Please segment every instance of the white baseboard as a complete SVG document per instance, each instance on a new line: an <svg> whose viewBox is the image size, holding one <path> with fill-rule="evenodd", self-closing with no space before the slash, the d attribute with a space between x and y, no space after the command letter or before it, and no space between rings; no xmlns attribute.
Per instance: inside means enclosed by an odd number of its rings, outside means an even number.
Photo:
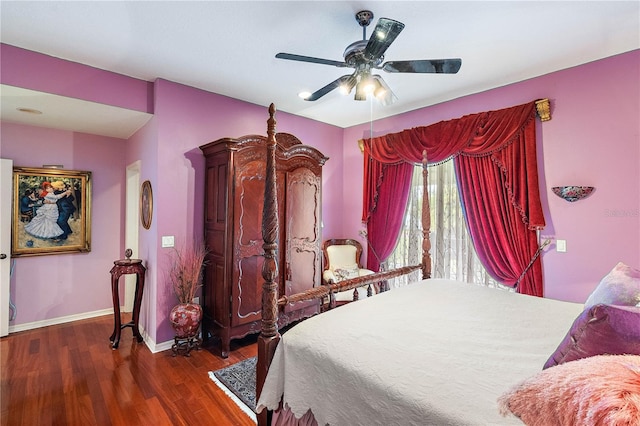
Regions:
<svg viewBox="0 0 640 426"><path fill-rule="evenodd" d="M152 353L156 353L171 349L174 342L173 340L168 341L157 344L149 335L144 328L145 327L140 326L140 332L143 337L144 341L146 345Z"/></svg>
<svg viewBox="0 0 640 426"><path fill-rule="evenodd" d="M107 315L113 315L113 308L109 308L107 309L82 313L39 321L9 326L9 333L13 333L17 332L30 330L48 326L66 323L86 319Z"/></svg>
<svg viewBox="0 0 640 426"><path fill-rule="evenodd" d="M9 326L9 334L24 331L81 320L93 318L106 315L113 315L113 308L109 308L107 309L89 312L33 322ZM156 353L171 349L172 345L174 344L174 340L157 343L153 340L141 325L140 331L145 343L152 353ZM123 307L120 311L124 312Z"/></svg>
<svg viewBox="0 0 640 426"><path fill-rule="evenodd" d="M164 351L169 350L171 349L173 344L174 344L174 340L165 341L158 344L157 344L151 339L146 336L145 337L145 342L149 348L152 353L156 353Z"/></svg>

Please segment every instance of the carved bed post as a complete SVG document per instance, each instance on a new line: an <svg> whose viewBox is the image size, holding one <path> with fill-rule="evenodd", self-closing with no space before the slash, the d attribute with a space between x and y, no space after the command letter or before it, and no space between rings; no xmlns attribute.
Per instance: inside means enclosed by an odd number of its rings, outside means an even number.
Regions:
<svg viewBox="0 0 640 426"><path fill-rule="evenodd" d="M280 338L277 325L278 315L278 291L277 287L278 269L277 261L278 239L279 232L275 158L276 144L275 129L276 125L274 104L272 103L269 108L267 151L264 201L262 234L263 238L264 260L262 271L264 281L262 289L262 299L261 332L257 340L258 358L256 372L256 395L259 397L263 387L271 361ZM258 416L258 425L268 425L268 410L263 410Z"/></svg>
<svg viewBox="0 0 640 426"><path fill-rule="evenodd" d="M422 220L423 236L423 252L422 265L423 279L431 278L431 262L430 251L431 247L430 238L430 229L431 225L430 214L429 193L428 188L428 169L427 167L428 163L426 150L423 150L422 154L423 182Z"/></svg>

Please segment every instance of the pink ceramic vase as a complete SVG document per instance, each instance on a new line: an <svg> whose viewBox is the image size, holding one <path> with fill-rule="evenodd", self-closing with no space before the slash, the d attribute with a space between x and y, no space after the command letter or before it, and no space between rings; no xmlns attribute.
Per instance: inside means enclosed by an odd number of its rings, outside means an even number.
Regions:
<svg viewBox="0 0 640 426"><path fill-rule="evenodd" d="M183 304L178 304L171 310L169 319L174 330L177 338L188 338L196 336L198 333L202 319L202 307L198 304L187 303Z"/></svg>

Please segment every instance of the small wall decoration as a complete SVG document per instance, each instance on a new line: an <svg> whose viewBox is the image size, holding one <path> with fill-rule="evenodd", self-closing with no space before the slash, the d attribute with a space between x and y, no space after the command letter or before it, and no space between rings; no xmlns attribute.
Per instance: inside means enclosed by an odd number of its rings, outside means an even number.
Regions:
<svg viewBox="0 0 640 426"><path fill-rule="evenodd" d="M152 220L153 208L153 197L151 184L149 180L145 180L142 185L140 197L140 215L142 224L145 229L150 229Z"/></svg>
<svg viewBox="0 0 640 426"><path fill-rule="evenodd" d="M31 168L13 167L13 185L12 257L58 254L74 252L91 252L91 172L45 168Z"/></svg>
<svg viewBox="0 0 640 426"><path fill-rule="evenodd" d="M552 187L552 191L558 196L569 202L574 202L587 197L593 192L595 188L590 186L559 186L555 187Z"/></svg>

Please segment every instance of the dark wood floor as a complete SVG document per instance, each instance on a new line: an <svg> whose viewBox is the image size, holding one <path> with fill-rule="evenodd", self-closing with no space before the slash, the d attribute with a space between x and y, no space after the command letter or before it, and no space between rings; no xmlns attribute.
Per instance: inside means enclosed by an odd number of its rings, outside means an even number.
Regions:
<svg viewBox="0 0 640 426"><path fill-rule="evenodd" d="M109 340L113 327L113 316L104 316L98 318L80 321L11 334L0 340L1 380L0 399L2 425L247 425L254 424L208 377L209 372L256 355L255 336L232 343L232 352L227 360L220 358L216 347L192 352L190 357L179 356L173 357L171 351L152 354L145 344L133 342L131 328L123 329L119 349L111 350Z"/></svg>

